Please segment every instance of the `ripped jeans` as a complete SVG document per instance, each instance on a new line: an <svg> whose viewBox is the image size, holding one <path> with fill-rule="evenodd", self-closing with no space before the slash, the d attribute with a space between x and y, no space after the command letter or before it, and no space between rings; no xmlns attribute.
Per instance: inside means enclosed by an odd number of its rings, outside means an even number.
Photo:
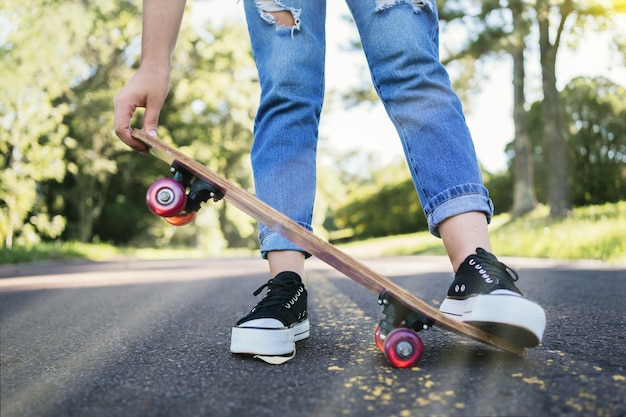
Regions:
<svg viewBox="0 0 626 417"><path fill-rule="evenodd" d="M375 88L399 135L413 180L432 234L439 236L437 226L447 218L463 213L476 211L485 213L489 221L493 213L493 207L487 191L483 184L473 144L462 110L461 102L453 90L446 69L439 63L438 46L438 14L434 0L346 0L357 26ZM244 0L247 23L261 86L261 97L254 127L254 141L251 151L256 193L258 197L310 230L316 187L316 152L318 128L324 95L325 29L326 0ZM259 235L262 255L274 250L302 250L261 223ZM288 11L293 19L289 25L277 24L271 12ZM363 140L397 140L393 138L363 138Z"/></svg>

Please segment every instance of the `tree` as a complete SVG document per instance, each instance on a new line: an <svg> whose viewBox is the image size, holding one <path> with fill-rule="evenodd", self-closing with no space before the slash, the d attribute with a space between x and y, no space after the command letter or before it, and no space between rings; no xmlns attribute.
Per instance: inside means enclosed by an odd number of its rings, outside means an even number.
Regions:
<svg viewBox="0 0 626 417"><path fill-rule="evenodd" d="M560 114L559 94L557 89L556 66L557 54L567 19L573 10L573 2L569 0L562 2L560 6L560 17L553 40L550 35L550 15L551 3L546 0L537 0L536 5L537 19L539 30L539 42L544 103L543 108L543 122L545 153L548 172L548 194L551 218L567 214L571 209L571 201L568 183L568 170L566 154L566 144Z"/></svg>
<svg viewBox="0 0 626 417"><path fill-rule="evenodd" d="M2 2L0 24L3 29L0 39L0 79L4 80L0 96L0 203L0 234L4 246L11 248L18 237L23 244L37 242L40 234L55 237L63 230L65 221L61 216L50 217L46 207L39 205L38 183L48 180L61 181L67 167L63 158L64 143L68 128L62 124L63 117L70 109L67 104L58 103L57 99L65 92L69 81L80 76L82 67L74 65L76 53L75 44L79 34L79 27L88 23L73 20L81 7L79 3L69 2L36 0L31 2Z"/></svg>
<svg viewBox="0 0 626 417"><path fill-rule="evenodd" d="M568 135L566 155L571 172L567 185L571 191L573 206L579 206L619 201L626 198L626 135L624 128L626 109L623 99L626 89L602 77L596 78L579 77L570 81L561 94L560 100L562 107L560 111ZM549 171L543 137L544 113L542 108L546 104L542 101L536 101L529 110L529 124L535 152L535 171L539 174L536 178L536 187L539 201L547 202L549 198L545 173Z"/></svg>
<svg viewBox="0 0 626 417"><path fill-rule="evenodd" d="M0 236L5 246L63 234L63 238L84 241L99 239L119 243L148 241L166 244L176 240L193 244L200 240L222 241L217 228L215 233L196 233L196 226L175 229L148 213L145 203L145 190L155 178L167 172L159 161L133 153L112 134L113 98L138 64L141 24L139 5L131 0L111 0L74 2L69 0L36 1L27 3L13 2L0 4L0 75L4 81L0 97L0 173ZM175 60L172 79L176 85L164 110L161 136L188 148L191 154L245 187L250 187L250 172L247 160L252 134L250 130L258 87L245 31L241 25L233 24L218 28L194 28L186 21ZM254 230L252 222L244 220L220 204L219 213L223 232L233 244L247 243ZM201 216L214 212L207 208Z"/></svg>
<svg viewBox="0 0 626 417"><path fill-rule="evenodd" d="M72 88L65 93L61 100L73 109L65 118L64 123L70 128L66 143L65 158L68 164L68 170L61 192L65 197L65 212L72 217L71 237L85 243L93 238L94 230L108 201L108 190L118 171L119 155L128 150L112 133L111 128L113 124L112 103L114 96L124 81L131 76L126 60L136 58L127 51L128 45L139 38L140 31L139 12L134 2L106 0L85 4L77 18L92 22L85 29L76 43L79 48L75 61L85 68L83 75L72 83Z"/></svg>
<svg viewBox="0 0 626 417"><path fill-rule="evenodd" d="M611 8L602 2L576 2L572 0L539 0L533 3L520 0L505 2L489 0L477 4L469 2L441 1L448 12L440 14L445 18L469 20L462 11L474 10L479 7L481 12L476 14L484 24L478 25L473 20L474 28L480 28L463 49L452 58L469 55L479 59L485 52L498 50L498 39L491 36L500 26L503 37L500 41L513 58L514 116L516 135L513 143L514 153L514 196L513 213L521 214L531 209L535 203L533 186L532 155L525 113L524 82L524 66L525 38L529 31L530 23L525 16L533 9L537 21L544 101L543 133L547 173L549 203L552 217L567 214L571 206L570 190L567 185L569 171L566 154L567 144L560 113L559 94L557 89L556 66L557 53L565 34L572 34L570 45L575 47L575 41L583 35L585 31L592 27L604 29L610 21L609 17L624 9L623 2L614 1ZM512 31L508 32L509 20L498 16L497 11L500 7L509 8L511 13ZM568 21L575 21L571 26Z"/></svg>
<svg viewBox="0 0 626 417"><path fill-rule="evenodd" d="M9 25L1 52L4 63L0 71L6 84L0 106L3 115L2 152L7 169L3 172L2 185L3 214L10 218L6 232L5 245L10 247L14 230L18 229L25 240L29 230L32 242L44 237L56 237L62 232L66 219L71 221L65 235L86 242L92 237L92 229L104 206L107 186L117 167L115 155L122 147L111 133L112 117L111 102L121 78L126 79L129 75L123 73L127 66L124 53L126 46L139 35L140 23L133 24L139 12L133 2L101 1L92 3L57 0L25 3L13 2L2 9ZM46 223L46 216L52 219Z"/></svg>
<svg viewBox="0 0 626 417"><path fill-rule="evenodd" d="M469 59L469 63L465 64L464 69L476 67L476 61L484 60L491 55L505 53L511 56L513 65L513 117L515 128L515 136L513 142L513 202L512 211L514 215L520 215L533 209L536 203L533 179L532 156L526 116L525 67L526 38L530 31L531 22L527 12L528 7L523 0L513 0L506 2L490 0L472 3L448 1L444 2L446 8L441 15L446 22L459 20L473 29L468 35L468 41L458 50L451 53L443 62L447 64L454 61L461 62ZM475 76L474 71L470 70L461 72L464 79ZM476 10L473 16L468 14L468 10ZM466 81L464 85L469 85L472 81Z"/></svg>
<svg viewBox="0 0 626 417"><path fill-rule="evenodd" d="M625 86L618 85L605 78L590 79L579 77L569 82L562 92L562 100L566 124L569 132L569 148L570 162L572 169L571 184L573 203L577 206L615 202L626 199L626 133L624 124L626 120Z"/></svg>
<svg viewBox="0 0 626 417"><path fill-rule="evenodd" d="M576 39L584 35L585 31L594 29L599 30L606 29L612 22L616 14L623 13L624 6L618 1L614 1L611 7L607 7L607 2L562 0L558 1L537 0L535 4L539 33L539 45L541 60L543 95L543 124L548 181L548 191L550 210L550 215L554 217L566 214L571 209L572 203L568 182L569 172L566 154L566 137L560 112L561 106L557 87L556 64L559 47L563 44L563 37L567 32L575 35L572 39L571 45L575 45Z"/></svg>
<svg viewBox="0 0 626 417"><path fill-rule="evenodd" d="M535 208L537 202L534 184L534 175L532 159L532 151L526 109L525 81L526 75L525 66L526 37L529 32L529 23L525 16L525 6L522 0L513 0L509 2L512 17L513 25L511 36L510 52L513 62L513 117L515 128L515 136L513 142L514 155L513 162L513 205L511 209L513 215L518 216L530 211Z"/></svg>

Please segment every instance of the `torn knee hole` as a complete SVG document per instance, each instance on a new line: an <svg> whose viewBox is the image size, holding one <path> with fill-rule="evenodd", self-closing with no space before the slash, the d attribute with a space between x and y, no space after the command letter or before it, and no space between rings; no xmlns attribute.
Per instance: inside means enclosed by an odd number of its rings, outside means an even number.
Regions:
<svg viewBox="0 0 626 417"><path fill-rule="evenodd" d="M408 4L412 6L415 13L419 13L423 7L429 7L432 11L433 7L432 0L376 0L376 11L380 12L401 4Z"/></svg>
<svg viewBox="0 0 626 417"><path fill-rule="evenodd" d="M281 11L267 11L265 12L271 14L274 18L276 25L286 27L292 27L296 26L296 22L293 15L290 11L285 10Z"/></svg>
<svg viewBox="0 0 626 417"><path fill-rule="evenodd" d="M256 0L256 4L261 17L268 23L276 25L276 29L289 29L293 35L293 31L298 30L300 25L300 16L301 10L299 9L291 8L284 5L278 0Z"/></svg>

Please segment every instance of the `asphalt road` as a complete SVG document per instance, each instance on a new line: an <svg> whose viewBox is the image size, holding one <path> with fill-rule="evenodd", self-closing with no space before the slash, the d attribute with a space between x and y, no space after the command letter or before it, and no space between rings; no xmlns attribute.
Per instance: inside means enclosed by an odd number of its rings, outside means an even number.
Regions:
<svg viewBox="0 0 626 417"><path fill-rule="evenodd" d="M435 329L420 333L427 350L417 368L400 370L390 367L373 342L373 330L381 313L375 296L316 260L309 263L309 306L312 325L311 338L298 344L296 357L282 366L273 366L249 357L229 353L230 326L256 302L251 293L266 280L264 260L252 259L166 261L47 265L0 268L0 413L2 417L49 416L416 416L444 415L455 416L625 416L626 408L626 273L623 268L592 262L559 262L518 259L503 259L520 273L519 287L546 308L548 323L543 345L518 358L473 341ZM446 259L438 257L400 257L364 261L429 302L437 303L444 295L451 278Z"/></svg>

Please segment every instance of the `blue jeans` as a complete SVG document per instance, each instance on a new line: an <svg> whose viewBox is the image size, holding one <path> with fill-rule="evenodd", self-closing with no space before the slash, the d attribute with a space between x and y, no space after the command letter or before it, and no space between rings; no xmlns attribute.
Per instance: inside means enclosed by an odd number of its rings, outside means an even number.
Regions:
<svg viewBox="0 0 626 417"><path fill-rule="evenodd" d="M483 184L472 140L463 113L460 101L453 90L446 69L439 63L438 46L438 14L434 0L346 0L357 25L375 88L399 135L413 180L432 234L439 237L437 226L447 218L466 212L484 212L490 221L494 208ZM324 92L325 28L326 0L244 0L247 23L261 86L261 97L254 127L254 141L251 151L256 193L258 197L310 230L316 187L316 148ZM261 223L259 237L263 256L274 250L302 250ZM295 26L277 25L270 12L287 9L294 18Z"/></svg>

